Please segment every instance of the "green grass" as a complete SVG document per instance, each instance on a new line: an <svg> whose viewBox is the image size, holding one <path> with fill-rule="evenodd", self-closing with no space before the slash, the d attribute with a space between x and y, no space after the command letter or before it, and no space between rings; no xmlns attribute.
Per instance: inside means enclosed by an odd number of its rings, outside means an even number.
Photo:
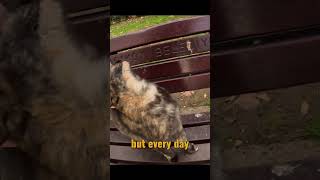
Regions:
<svg viewBox="0 0 320 180"><path fill-rule="evenodd" d="M310 122L306 128L307 133L312 136L318 139L319 137L320 139L320 114L318 115L316 115Z"/></svg>
<svg viewBox="0 0 320 180"><path fill-rule="evenodd" d="M154 26L172 21L180 19L189 18L193 16L179 16L173 15L167 16L161 15L163 16L146 16L134 18L130 19L131 20L124 21L117 23L111 25L110 30L111 38L112 38L130 33L131 32L133 32L148 28Z"/></svg>
<svg viewBox="0 0 320 180"><path fill-rule="evenodd" d="M313 126L315 125L310 125L312 126L308 126L307 129L308 134L314 137L319 138L320 138L320 129L319 125Z"/></svg>
<svg viewBox="0 0 320 180"><path fill-rule="evenodd" d="M207 98L207 99L201 102L200 105L203 106L209 106L210 108L210 98Z"/></svg>

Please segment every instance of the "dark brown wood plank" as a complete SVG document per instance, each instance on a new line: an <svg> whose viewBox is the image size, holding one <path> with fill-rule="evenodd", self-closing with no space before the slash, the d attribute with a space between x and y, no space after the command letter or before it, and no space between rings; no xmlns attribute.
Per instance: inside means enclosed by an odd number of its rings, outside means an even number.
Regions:
<svg viewBox="0 0 320 180"><path fill-rule="evenodd" d="M171 93L186 91L195 90L197 89L208 88L210 87L210 73L202 73L204 74L199 74L191 76L182 77L168 80L158 81L155 83L157 84L162 87L163 87L169 91Z"/></svg>
<svg viewBox="0 0 320 180"><path fill-rule="evenodd" d="M155 62L163 59L176 58L182 56L190 56L196 54L210 51L210 36L207 32L206 34L204 34L188 37L176 39L164 42L154 44L150 44L146 46L139 47L138 49L134 49L119 53L111 56L111 60L114 62L117 62L125 60L130 62L132 66L139 64ZM188 48L188 44L190 44L190 51Z"/></svg>
<svg viewBox="0 0 320 180"><path fill-rule="evenodd" d="M0 25L1 29L6 20L8 14L7 13L9 12L7 12L5 7L4 6L0 4Z"/></svg>
<svg viewBox="0 0 320 180"><path fill-rule="evenodd" d="M208 32L210 29L210 16L200 16L202 17L193 18L186 20L181 20L154 27L141 31L134 33L129 34L125 36L122 36L111 39L111 45L110 52L114 52L134 47L152 43L157 41L170 39L194 34L204 32Z"/></svg>
<svg viewBox="0 0 320 180"><path fill-rule="evenodd" d="M254 0L243 0L239 1L227 0L216 0L212 5L215 12L214 18L210 19L214 27L212 30L214 41L218 41L257 34L269 33L270 32L281 31L289 29L320 24L320 15L319 11L320 7L320 1L316 0L307 0L303 1L295 0L291 1L261 0L258 1Z"/></svg>
<svg viewBox="0 0 320 180"><path fill-rule="evenodd" d="M320 56L319 52L320 48L320 36L305 38L250 48L233 50L216 54L213 54L214 62L214 80L213 97L219 97L271 89L279 88L320 81L320 73L319 69L320 65Z"/></svg>
<svg viewBox="0 0 320 180"><path fill-rule="evenodd" d="M189 141L195 143L207 141L211 140L210 139L210 125L205 125L201 126L191 127L185 128L185 131L187 135ZM128 137L122 134L118 131L110 131L110 141L111 145L125 145L130 146L131 142L131 139Z"/></svg>
<svg viewBox="0 0 320 180"><path fill-rule="evenodd" d="M193 114L183 115L182 114L181 119L183 126L184 127L198 126L203 125L210 124L210 112L198 112L197 114Z"/></svg>
<svg viewBox="0 0 320 180"><path fill-rule="evenodd" d="M104 21L106 25L108 23L109 23L107 19L109 18L109 12L107 7L102 8L96 9L81 12L77 13L71 14L68 15L68 20L70 24L80 24L95 21Z"/></svg>
<svg viewBox="0 0 320 180"><path fill-rule="evenodd" d="M29 180L34 179L34 171L31 160L26 154L19 150L15 148L6 148L4 149L0 149L0 174L1 180Z"/></svg>
<svg viewBox="0 0 320 180"><path fill-rule="evenodd" d="M61 1L66 11L70 13L73 13L85 10L91 9L108 6L110 5L110 0L89 0L80 0L76 1L72 0L65 0Z"/></svg>
<svg viewBox="0 0 320 180"><path fill-rule="evenodd" d="M107 55L109 46L108 39L108 23L109 23L106 19L102 19L100 20L77 24L73 24L71 27L72 33L73 31L73 36L76 37L77 42L79 47L80 46L84 46L89 45L95 48L96 49L99 56L103 56Z"/></svg>
<svg viewBox="0 0 320 180"><path fill-rule="evenodd" d="M210 54L205 54L203 55L190 57L179 59L177 59L173 61L164 62L159 64L146 66L135 68L133 68L133 71L139 76L144 78L145 79L153 80L161 78L163 79L167 79L173 76L188 74L188 75L201 73L210 72Z"/></svg>
<svg viewBox="0 0 320 180"><path fill-rule="evenodd" d="M206 125L210 124L210 112L200 112L196 114L181 115L181 119L183 126L183 127L198 126L202 125ZM114 125L111 120L110 125L110 129L112 130L116 130L116 129Z"/></svg>
<svg viewBox="0 0 320 180"><path fill-rule="evenodd" d="M130 147L124 146L119 146L111 145L110 148L110 156L111 162L118 162L135 163L140 162L138 163L153 164L169 164L167 161L161 154L149 149L131 149ZM191 164L200 163L209 163L210 159L210 143L206 143L204 144L199 144L199 151L193 154L189 154L183 155L179 157L179 162L173 164L184 164L193 163Z"/></svg>
<svg viewBox="0 0 320 180"><path fill-rule="evenodd" d="M1 143L0 148L12 148L16 147L16 143L12 141L9 140L5 141L2 145Z"/></svg>

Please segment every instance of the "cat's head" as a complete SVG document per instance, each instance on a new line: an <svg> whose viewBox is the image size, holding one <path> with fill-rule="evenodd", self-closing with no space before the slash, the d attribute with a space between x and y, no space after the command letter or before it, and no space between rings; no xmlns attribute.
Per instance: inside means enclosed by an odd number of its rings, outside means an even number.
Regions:
<svg viewBox="0 0 320 180"><path fill-rule="evenodd" d="M129 62L126 61L123 61L113 64L110 62L110 77L113 79L123 79L125 74L127 73L125 72L130 72L131 70Z"/></svg>

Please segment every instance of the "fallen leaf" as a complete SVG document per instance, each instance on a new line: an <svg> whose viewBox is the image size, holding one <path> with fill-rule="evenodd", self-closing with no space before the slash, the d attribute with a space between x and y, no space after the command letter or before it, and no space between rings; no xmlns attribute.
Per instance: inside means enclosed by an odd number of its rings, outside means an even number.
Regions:
<svg viewBox="0 0 320 180"><path fill-rule="evenodd" d="M239 97L234 103L234 104L238 104L242 109L248 110L257 108L260 103L258 99L256 97L255 93L250 93L252 94L248 94L240 95Z"/></svg>
<svg viewBox="0 0 320 180"><path fill-rule="evenodd" d="M224 120L230 124L231 124L237 119L234 117L224 117Z"/></svg>
<svg viewBox="0 0 320 180"><path fill-rule="evenodd" d="M198 113L194 115L196 116L194 117L198 118L203 116L203 114Z"/></svg>
<svg viewBox="0 0 320 180"><path fill-rule="evenodd" d="M270 101L270 97L266 94L268 93L260 93L256 95L257 98L268 102Z"/></svg>
<svg viewBox="0 0 320 180"><path fill-rule="evenodd" d="M183 94L181 95L188 97L192 95L193 94L192 91L186 91L181 93Z"/></svg>
<svg viewBox="0 0 320 180"><path fill-rule="evenodd" d="M227 98L226 97L225 102L231 102L236 99L236 96L232 96Z"/></svg>
<svg viewBox="0 0 320 180"><path fill-rule="evenodd" d="M279 166L274 166L272 169L272 173L278 176L286 176L293 173L294 169L298 167L299 165L294 166L288 165L277 165Z"/></svg>
<svg viewBox="0 0 320 180"><path fill-rule="evenodd" d="M243 141L239 140L236 140L234 145L237 147L243 144Z"/></svg>

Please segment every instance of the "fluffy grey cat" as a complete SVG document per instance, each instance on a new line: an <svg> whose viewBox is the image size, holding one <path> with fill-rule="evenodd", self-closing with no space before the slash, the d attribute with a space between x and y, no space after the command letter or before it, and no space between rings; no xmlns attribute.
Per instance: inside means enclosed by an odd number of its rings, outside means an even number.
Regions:
<svg viewBox="0 0 320 180"><path fill-rule="evenodd" d="M61 0L0 0L1 4L7 9L7 15L0 31L0 143L7 139L15 141L18 148L27 153L38 165L35 179L44 180L103 180L108 179L108 154L109 150L108 143L108 116L105 111L107 86L107 65L105 57L101 57L97 60L96 52L84 50L73 41L66 24Z"/></svg>
<svg viewBox="0 0 320 180"><path fill-rule="evenodd" d="M177 103L164 88L160 87L137 76L131 71L130 64L126 61L121 62L111 66L110 75L110 85L111 105L117 110L120 117L115 123L120 132L130 137L135 140L143 140L147 142L154 141L168 141L173 142L177 140L185 142L188 142L186 135L181 122L179 108ZM170 161L177 161L179 149L170 148L172 149L156 149L159 151ZM193 153L197 151L198 147L192 143L190 143L186 152Z"/></svg>

